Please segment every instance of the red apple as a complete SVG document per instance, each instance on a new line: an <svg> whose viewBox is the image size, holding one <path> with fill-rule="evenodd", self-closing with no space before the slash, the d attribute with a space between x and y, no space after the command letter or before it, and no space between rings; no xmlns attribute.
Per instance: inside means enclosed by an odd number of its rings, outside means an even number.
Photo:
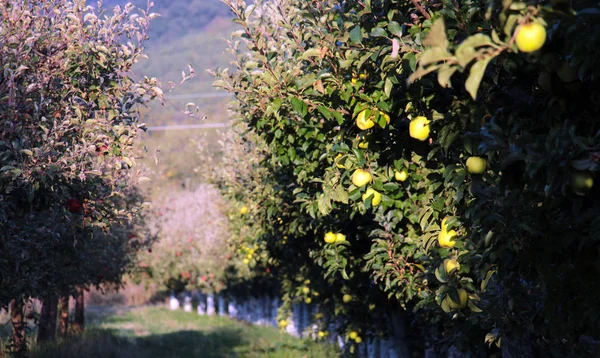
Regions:
<svg viewBox="0 0 600 358"><path fill-rule="evenodd" d="M176 252L176 256L178 257L181 256L181 252L177 251L179 252Z"/></svg>
<svg viewBox="0 0 600 358"><path fill-rule="evenodd" d="M82 204L81 201L75 198L72 198L67 201L67 208L69 212L74 213L81 213L82 208Z"/></svg>

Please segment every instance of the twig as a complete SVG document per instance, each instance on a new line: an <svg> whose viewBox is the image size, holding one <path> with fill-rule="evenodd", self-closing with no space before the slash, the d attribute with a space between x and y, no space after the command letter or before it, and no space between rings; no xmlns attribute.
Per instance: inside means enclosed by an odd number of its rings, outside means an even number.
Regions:
<svg viewBox="0 0 600 358"><path fill-rule="evenodd" d="M426 19L430 19L431 18L430 14L426 11L425 7L422 5L421 4L419 0L411 0L413 4L416 8Z"/></svg>

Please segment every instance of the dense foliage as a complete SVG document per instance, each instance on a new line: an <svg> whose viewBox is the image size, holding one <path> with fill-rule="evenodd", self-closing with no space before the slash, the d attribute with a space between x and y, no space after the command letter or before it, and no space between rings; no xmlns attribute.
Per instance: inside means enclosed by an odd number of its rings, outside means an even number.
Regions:
<svg viewBox="0 0 600 358"><path fill-rule="evenodd" d="M231 281L241 280L254 287L261 277L280 290L285 304L281 313L282 327L292 301L304 300L343 320L342 332L357 331L362 335L381 334L381 315L399 306L414 313L425 331L430 326L442 347L452 345L468 350L485 343L498 345L505 356L542 356L593 355L598 353L598 288L593 282L599 270L600 191L593 181L600 168L600 130L597 119L600 109L599 75L600 9L594 3L553 1L531 4L512 1L327 1L307 0L257 1L253 5L228 0L240 28L229 43L237 58L233 69L218 72L214 85L236 94L236 113L249 129L242 132L248 158L257 157L252 172L239 171L220 184L241 211L233 222L234 266L248 266L253 274L241 270Z"/></svg>
<svg viewBox="0 0 600 358"><path fill-rule="evenodd" d="M141 196L134 186L142 178L139 170L135 170L134 139L144 125L138 122L138 106L153 98L163 96L156 79L133 79L130 69L143 55L143 45L149 23L154 14L137 10L131 5L115 9L110 15L81 1L36 0L24 2L12 1L0 3L0 163L0 302L3 307L12 299L64 294L79 286L97 285L104 282L120 283L122 274L130 268L138 249L150 240L144 229L142 217L144 207Z"/></svg>

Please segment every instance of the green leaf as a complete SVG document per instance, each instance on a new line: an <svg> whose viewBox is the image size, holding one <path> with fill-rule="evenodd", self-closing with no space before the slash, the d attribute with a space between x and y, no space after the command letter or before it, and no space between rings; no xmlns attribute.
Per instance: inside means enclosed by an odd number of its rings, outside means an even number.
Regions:
<svg viewBox="0 0 600 358"><path fill-rule="evenodd" d="M321 194L318 200L318 208L321 213L323 216L327 216L331 211L332 207L329 198L322 194Z"/></svg>
<svg viewBox="0 0 600 358"><path fill-rule="evenodd" d="M370 34L373 37L387 37L387 33L384 28L376 27L374 28L373 28Z"/></svg>
<svg viewBox="0 0 600 358"><path fill-rule="evenodd" d="M496 270L491 270L487 272L484 280L482 281L481 286L481 291L484 292L493 274L496 273Z"/></svg>
<svg viewBox="0 0 600 358"><path fill-rule="evenodd" d="M458 66L452 66L448 65L443 67L438 71L438 82L443 88L451 87L450 77L458 70Z"/></svg>
<svg viewBox="0 0 600 358"><path fill-rule="evenodd" d="M307 107L306 103L298 98L294 97L292 97L291 102L292 108L302 116L305 116L307 113Z"/></svg>
<svg viewBox="0 0 600 358"><path fill-rule="evenodd" d="M388 26L388 31L392 34L398 37L402 37L402 28L400 24L398 22L394 21L390 21L387 26Z"/></svg>
<svg viewBox="0 0 600 358"><path fill-rule="evenodd" d="M445 48L437 47L432 47L425 51L419 59L419 64L422 66L426 66L430 64L434 64L440 62L445 62L452 58L452 56Z"/></svg>
<svg viewBox="0 0 600 358"><path fill-rule="evenodd" d="M350 32L350 40L355 43L361 43L362 39L362 35L360 26L355 26Z"/></svg>
<svg viewBox="0 0 600 358"><path fill-rule="evenodd" d="M477 93L488 63L489 63L490 58L486 58L478 61L473 64L470 70L470 74L465 83L465 87L471 95L473 99L477 99Z"/></svg>
<svg viewBox="0 0 600 358"><path fill-rule="evenodd" d="M312 48L307 50L298 58L299 60L306 59L307 59L311 57L320 57L321 53L321 50L317 48Z"/></svg>
<svg viewBox="0 0 600 358"><path fill-rule="evenodd" d="M391 91L393 87L393 84L390 78L388 76L385 81L384 90L385 95L389 98L391 94Z"/></svg>
<svg viewBox="0 0 600 358"><path fill-rule="evenodd" d="M481 34L476 34L469 37L464 41L460 44L456 51L456 58L459 64L462 68L466 68L470 62L474 60L478 55L477 48L484 46L494 46L490 39L487 35Z"/></svg>
<svg viewBox="0 0 600 358"><path fill-rule="evenodd" d="M341 202L345 204L347 204L349 200L349 197L348 193L345 188L341 185L337 185L333 192L332 193L332 199L337 202Z"/></svg>
<svg viewBox="0 0 600 358"><path fill-rule="evenodd" d="M446 34L445 24L443 18L438 18L434 22L426 36L423 42L423 45L428 46L435 47L439 47L446 50L448 46L448 42Z"/></svg>

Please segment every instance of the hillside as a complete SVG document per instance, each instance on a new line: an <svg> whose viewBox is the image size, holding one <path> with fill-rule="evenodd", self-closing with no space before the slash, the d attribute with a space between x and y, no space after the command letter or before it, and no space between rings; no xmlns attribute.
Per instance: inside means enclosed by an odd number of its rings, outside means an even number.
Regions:
<svg viewBox="0 0 600 358"><path fill-rule="evenodd" d="M159 78L166 96L166 104L154 103L147 108L142 109L142 121L151 126L170 126L182 124L221 123L228 121L227 103L232 99L212 88L212 77L205 70L220 67L228 67L233 57L227 51L227 39L237 26L231 22L231 15L227 6L219 0L154 0L155 5L151 11L162 15L151 22L149 39L146 43L148 59L140 61L134 71L138 78L145 76ZM193 130L170 130L150 131L142 135L142 147L146 152L146 159L139 160L154 171L152 187L154 191L162 191L168 186L189 183L190 178L198 178L194 171L200 164L200 156L196 154L199 143L215 156L219 157L220 147L217 142L220 137L215 129L195 129ZM188 102L193 102L200 107L204 119L192 118L181 113ZM180 86L182 70L188 72L188 63L195 69L196 77ZM103 8L111 8L117 5L124 6L129 1L123 0L104 0ZM146 9L147 0L132 0L133 5ZM177 86L170 92L168 84L172 80ZM159 161L159 165L155 164L154 155Z"/></svg>
<svg viewBox="0 0 600 358"><path fill-rule="evenodd" d="M152 25L149 35L151 39L149 43L159 45L165 42L175 41L184 36L202 31L216 18L223 17L230 17L230 13L228 7L219 0L153 0L155 5L151 11L161 14L161 17L155 20ZM105 0L103 7L111 8L117 5L123 6L129 2L145 10L148 0Z"/></svg>

